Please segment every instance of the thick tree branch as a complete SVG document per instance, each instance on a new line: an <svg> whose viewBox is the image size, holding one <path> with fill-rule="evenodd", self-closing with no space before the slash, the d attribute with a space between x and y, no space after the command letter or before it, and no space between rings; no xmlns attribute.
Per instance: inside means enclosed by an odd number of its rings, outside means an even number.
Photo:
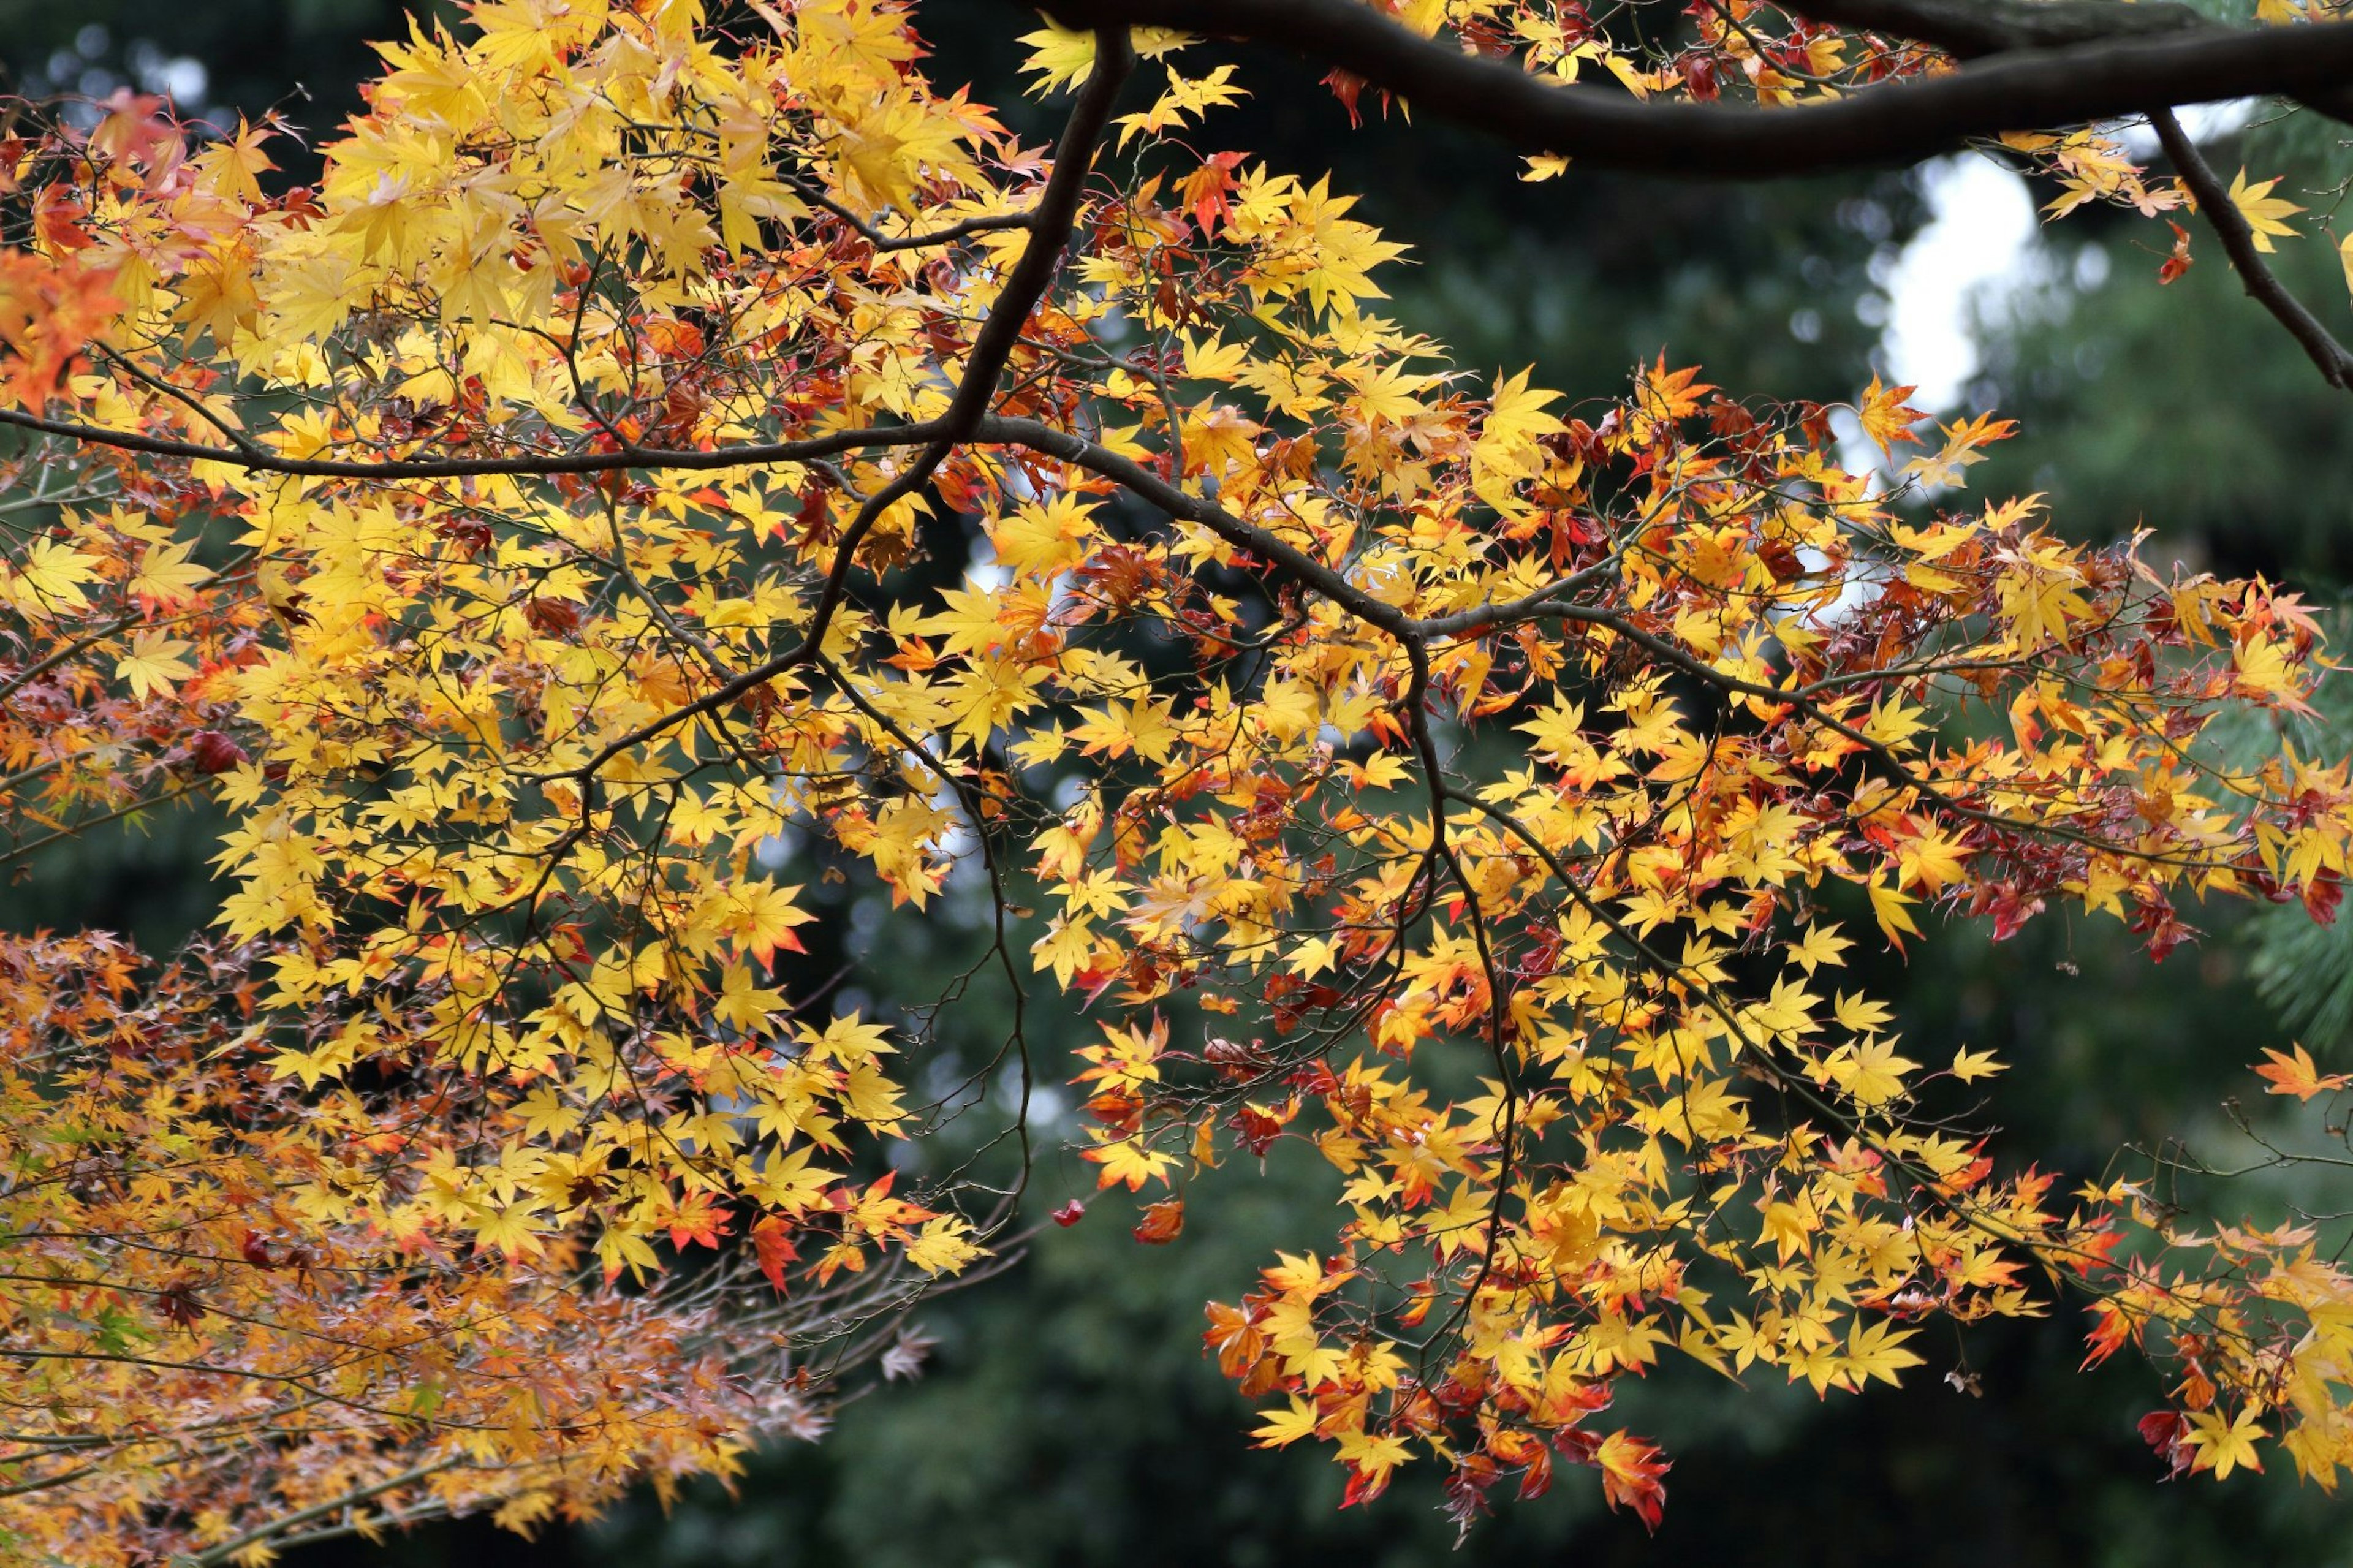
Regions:
<svg viewBox="0 0 2353 1568"><path fill-rule="evenodd" d="M2113 0L1793 0L1789 8L1810 19L1927 44L1964 60L2025 49L2044 49L2136 37L2215 35L2230 31L2186 5L2165 0L2123 5Z"/></svg>
<svg viewBox="0 0 2353 1568"><path fill-rule="evenodd" d="M2219 238L2246 292L2262 305L2293 335L2328 382L2340 389L2353 389L2353 356L2316 316L2291 292L2263 259L2247 219L2232 200L2227 188L2169 110L2152 113L2151 122L2168 158L2197 201L2199 212Z"/></svg>
<svg viewBox="0 0 2353 1568"><path fill-rule="evenodd" d="M1415 110L1491 133L1526 152L1565 154L1590 167L1684 177L1764 178L1906 163L1950 150L1975 137L2130 115L2177 105L2272 93L2324 92L2353 78L2353 23L2237 31L2165 32L2004 54L1947 74L1877 86L1832 103L1768 110L1706 104L1637 102L1609 89L1543 81L1509 62L1470 55L1448 41L1425 39L1360 0L1056 0L1064 19L1159 25L1250 39L1350 72L1408 100Z"/></svg>
<svg viewBox="0 0 2353 1568"><path fill-rule="evenodd" d="M2222 37L2236 32L2173 0L2152 0L2147 4L2125 4L2116 0L1795 0L1790 8L1811 19L1926 44L1965 60L2022 50L2052 48L2126 37ZM2337 119L2353 117L2353 91L2342 88L2310 89L2296 96L2308 106Z"/></svg>

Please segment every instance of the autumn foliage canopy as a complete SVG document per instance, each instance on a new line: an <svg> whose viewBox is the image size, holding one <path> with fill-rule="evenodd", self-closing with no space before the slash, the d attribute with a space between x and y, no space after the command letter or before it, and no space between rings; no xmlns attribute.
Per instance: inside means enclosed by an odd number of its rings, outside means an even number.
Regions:
<svg viewBox="0 0 2353 1568"><path fill-rule="evenodd" d="M1968 468L2010 427L1991 413L1935 426L1876 382L1850 409L1746 401L1662 359L1581 404L1510 367L1464 367L1380 314L1393 243L1322 179L1219 141L1219 110L1249 89L1229 33L1318 58L1347 112L1450 115L1515 142L1535 200L1587 166L1736 174L1860 166L1977 140L2045 174L2059 199L2208 221L2253 287L2274 239L2318 244L2261 179L2223 188L2169 115L2175 101L2346 80L2348 26L2283 0L2252 30L2122 22L2105 4L1985 8L1978 35L1931 3L1700 4L1668 44L1550 0L1246 0L1004 11L1063 128L1051 146L1015 137L892 0L477 0L464 25L386 42L369 111L327 141L315 189L274 180L272 126L192 127L150 98L16 112L0 165L0 854L20 866L56 837L191 796L224 810L217 920L182 952L144 955L98 931L0 938L0 1561L86 1564L251 1562L290 1542L481 1509L519 1528L734 1462L763 1437L807 1431L921 1292L1010 1256L1051 1200L920 1153L954 1101L920 1086L936 1006L982 986L1013 998L1005 1143L1031 1166L1024 1007L1082 1010L1081 1152L1143 1243L1176 1240L1190 1182L1242 1179L1279 1142L1312 1149L1341 1179L1332 1220L1208 1308L1208 1348L1281 1444L1324 1445L1366 1500L1406 1465L1440 1467L1464 1517L1571 1464L1655 1523L1668 1459L1609 1415L1624 1375L1774 1377L1852 1393L1924 1369L1926 1323L2088 1312L2089 1356L2148 1355L2156 1474L2287 1463L2325 1487L2353 1463L2353 1282L2306 1229L2176 1213L2126 1173L2027 1168L1972 1120L1990 1054L1915 1060L1846 958L1973 918L2001 938L2059 909L2125 922L2162 959L2204 899L2295 900L2334 917L2353 818L2346 764L2278 743L2253 763L2210 742L2217 720L2301 711L2328 658L2297 596L2064 542L2032 497L1970 496ZM881 973L881 1016L786 984L820 874L882 889L913 918L977 901L988 952L968 975ZM2263 1069L2299 1102L2346 1088L2299 1052ZM2115 118L2153 116L2172 172L2130 158ZM2334 381L2327 332L2270 302Z"/></svg>

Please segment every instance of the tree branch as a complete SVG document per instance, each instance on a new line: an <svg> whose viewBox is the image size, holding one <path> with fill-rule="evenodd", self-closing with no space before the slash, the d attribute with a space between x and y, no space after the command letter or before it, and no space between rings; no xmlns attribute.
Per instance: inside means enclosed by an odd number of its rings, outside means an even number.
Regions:
<svg viewBox="0 0 2353 1568"><path fill-rule="evenodd" d="M935 230L892 237L827 195L818 182L788 174L783 180L807 201L858 232L880 253L941 247L975 235L1030 227L1034 215L1027 211L966 219Z"/></svg>
<svg viewBox="0 0 2353 1568"><path fill-rule="evenodd" d="M2109 0L1792 0L1788 7L1813 20L1919 41L1965 59L2026 49L2045 49L2135 37L2214 35L2229 31L2185 5L2161 0L2145 4L2118 4Z"/></svg>
<svg viewBox="0 0 2353 1568"><path fill-rule="evenodd" d="M2158 110L2149 117L2166 153L2196 200L2199 212L2221 241L2248 295L2264 307L2292 334L2330 384L2341 389L2353 389L2353 353L2349 353L2289 289L2263 260L2248 221L2231 198L2227 188L2169 110Z"/></svg>
<svg viewBox="0 0 2353 1568"><path fill-rule="evenodd" d="M1021 447L1053 457L1106 479L1168 514L1206 526L1229 544L1265 559L1275 568L1401 641L1416 635L1416 623L1400 609L1369 594L1339 572L1277 535L1245 521L1210 501L1190 494L1144 466L1066 430L1029 418L995 416L981 421L973 437L982 443Z"/></svg>
<svg viewBox="0 0 2353 1568"><path fill-rule="evenodd" d="M465 1462L455 1456L437 1459L370 1483L364 1484L311 1506L291 1512L176 1562L174 1568L209 1568L227 1563L247 1550L263 1544L285 1531L356 1506L399 1488L415 1484Z"/></svg>
<svg viewBox="0 0 2353 1568"><path fill-rule="evenodd" d="M52 436L87 445L161 457L220 463L237 469L297 477L384 481L502 475L526 477L577 476L625 470L711 470L807 461L864 449L920 446L937 439L946 424L941 418L896 426L844 430L803 439L703 449L681 449L624 447L610 452L584 451L522 456L405 459L298 459L263 451L165 437L0 408L0 426Z"/></svg>
<svg viewBox="0 0 2353 1568"><path fill-rule="evenodd" d="M1134 64L1125 30L1107 27L1098 33L1096 68L1078 95L1057 146L1053 169L1033 212L1027 243L973 342L949 409L927 426L933 437L908 468L868 500L842 534L807 630L791 647L699 698L608 742L567 776L590 780L610 759L702 713L717 710L797 667L818 659L831 620L847 595L848 580L860 540L888 509L925 484L955 447L984 426L1001 375L1025 325L1061 265L1095 155L1118 92Z"/></svg>
<svg viewBox="0 0 2353 1568"><path fill-rule="evenodd" d="M2151 0L2146 4L2121 4L2115 0L1793 0L1790 8L1812 19L1927 44L1964 60L2023 50L2052 48L2126 37L2222 37L2236 32L2173 0ZM2296 96L2307 106L2339 121L2353 117L2353 91L2341 88L2311 90Z"/></svg>
<svg viewBox="0 0 2353 1568"><path fill-rule="evenodd" d="M1769 110L1706 104L1637 102L1604 87L1565 86L1537 79L1511 62L1469 55L1447 41L1424 38L1360 0L1055 0L1058 13L1091 23L1155 24L1250 39L1349 72L1408 100L1415 110L1493 134L1525 152L1563 154L1594 168L1695 178L1766 178L1908 163L1952 149L1975 137L2137 114L2169 106L2271 93L2326 92L2353 77L2353 23L2224 32L2173 31L2008 53L1945 75L1888 83L1828 104Z"/></svg>

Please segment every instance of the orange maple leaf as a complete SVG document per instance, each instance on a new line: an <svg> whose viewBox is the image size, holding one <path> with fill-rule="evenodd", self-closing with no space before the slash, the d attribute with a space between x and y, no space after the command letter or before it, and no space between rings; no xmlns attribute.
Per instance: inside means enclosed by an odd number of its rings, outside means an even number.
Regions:
<svg viewBox="0 0 2353 1568"><path fill-rule="evenodd" d="M2308 1052L2300 1045L2293 1045L2291 1054L2267 1048L2264 1053L2270 1061L2253 1066L2257 1075L2270 1080L2269 1094L2293 1096L2306 1101L2319 1094L2353 1085L2353 1075L2339 1073L2321 1075Z"/></svg>
<svg viewBox="0 0 2353 1568"><path fill-rule="evenodd" d="M1176 1239L1184 1226L1184 1204L1182 1199L1173 1198L1149 1205L1133 1233L1136 1240L1146 1245L1166 1245Z"/></svg>
<svg viewBox="0 0 2353 1568"><path fill-rule="evenodd" d="M1866 433L1883 450L1891 454L1895 445L1920 440L1911 427L1927 416L1923 411L1905 405L1903 399L1917 389L1914 385L1884 386L1876 374L1856 410Z"/></svg>

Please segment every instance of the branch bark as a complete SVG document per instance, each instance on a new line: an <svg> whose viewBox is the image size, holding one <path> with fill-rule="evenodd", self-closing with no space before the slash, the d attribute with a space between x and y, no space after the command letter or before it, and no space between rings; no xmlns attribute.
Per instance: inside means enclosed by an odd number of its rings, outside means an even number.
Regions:
<svg viewBox="0 0 2353 1568"><path fill-rule="evenodd" d="M2168 156L2195 199L2200 215L2218 237L2247 293L2263 307L2289 331L2332 386L2353 390L2353 356L2282 281L2263 259L2249 223L2232 200L2227 188L2169 110L2151 114L2152 124Z"/></svg>
<svg viewBox="0 0 2353 1568"><path fill-rule="evenodd" d="M543 477L580 476L626 470L701 471L818 460L854 451L923 445L937 438L948 427L944 417L902 426L839 431L803 439L705 449L622 447L613 450L470 458L353 459L297 458L237 446L218 446L53 418L16 409L0 408L0 426L142 455L220 463L240 470L293 477L386 481L496 476Z"/></svg>
<svg viewBox="0 0 2353 1568"><path fill-rule="evenodd" d="M2121 4L2115 0L1794 0L1795 10L1812 19L1927 44L1965 61L2021 50L2053 48L2125 37L2223 37L2236 32L2173 0L2152 0L2147 4ZM2331 117L2353 122L2353 90L2340 88L2309 90L2296 96L2302 103Z"/></svg>
<svg viewBox="0 0 2353 1568"><path fill-rule="evenodd" d="M1794 8L1808 18L1927 44L1964 59L2020 50L2060 47L2130 37L2178 36L2197 33L2210 37L2229 31L2185 5L2160 0L2147 4L2117 4L2111 0L1793 0Z"/></svg>
<svg viewBox="0 0 2353 1568"><path fill-rule="evenodd" d="M2268 94L2326 93L2353 77L2353 23L2249 30L2174 30L2004 53L1941 76L1889 83L1831 103L1769 110L1706 104L1638 102L1607 88L1561 85L1535 78L1513 63L1470 55L1446 41L1424 38L1359 0L1055 0L1062 18L1093 24L1156 25L1250 39L1352 73L1408 100L1415 110L1493 134L1525 152L1562 154L1591 168L1691 178L1768 178L1911 163L1988 135L2149 112L2180 104Z"/></svg>

